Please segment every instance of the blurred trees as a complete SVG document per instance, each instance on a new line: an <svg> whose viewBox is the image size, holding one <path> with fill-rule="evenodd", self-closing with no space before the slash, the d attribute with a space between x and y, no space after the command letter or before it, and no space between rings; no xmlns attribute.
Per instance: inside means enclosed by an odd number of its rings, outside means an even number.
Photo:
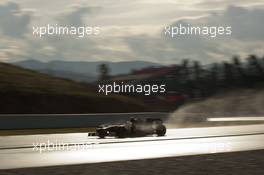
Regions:
<svg viewBox="0 0 264 175"><path fill-rule="evenodd" d="M260 86L264 87L264 57L260 58L255 55L249 55L247 58L243 59L235 55L230 61L226 61L214 63L207 65L203 65L198 61L190 61L190 59L183 59L182 63L168 67L167 66L168 72L165 71L166 73L149 78L145 79L139 79L132 82L132 83L159 84L166 84L166 91L178 94L182 94L188 98L201 98L208 97L216 93L223 92L231 89L246 88L254 88ZM99 82L106 82L111 81L109 73L109 67L105 64L101 64L99 67L100 78Z"/></svg>
<svg viewBox="0 0 264 175"><path fill-rule="evenodd" d="M109 69L107 65L105 64L100 64L98 70L99 68L99 79L100 81L104 81L109 79Z"/></svg>
<svg viewBox="0 0 264 175"><path fill-rule="evenodd" d="M243 62L238 56L234 56L230 62L225 61L221 63L215 63L210 65L206 65L202 66L199 61L193 61L192 63L187 59L182 60L184 61L180 64L178 69L180 69L171 81L174 81L175 86L171 90L176 91L182 93L186 95L190 98L198 98L207 97L217 92L224 91L229 89L238 88L253 88L261 84L264 84L264 57L260 58L254 55L249 55Z"/></svg>

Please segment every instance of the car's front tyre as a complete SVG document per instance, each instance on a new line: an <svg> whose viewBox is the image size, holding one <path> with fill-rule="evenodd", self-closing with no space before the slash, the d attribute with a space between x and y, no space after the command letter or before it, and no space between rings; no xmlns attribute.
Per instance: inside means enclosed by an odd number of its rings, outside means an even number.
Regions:
<svg viewBox="0 0 264 175"><path fill-rule="evenodd" d="M98 129L97 134L99 137L100 138L102 139L106 137L107 136L107 132L104 130L99 130Z"/></svg>

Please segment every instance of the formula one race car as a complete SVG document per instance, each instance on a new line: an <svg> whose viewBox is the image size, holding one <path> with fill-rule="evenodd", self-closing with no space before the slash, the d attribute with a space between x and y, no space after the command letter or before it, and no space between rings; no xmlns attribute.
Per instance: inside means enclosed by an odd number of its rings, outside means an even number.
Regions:
<svg viewBox="0 0 264 175"><path fill-rule="evenodd" d="M104 138L107 136L114 136L119 138L132 137L142 137L144 136L156 134L158 136L164 136L166 133L166 128L161 119L156 119L152 118L142 119L132 118L128 121L122 124L120 124L102 125L96 128L96 136L97 134L100 138Z"/></svg>

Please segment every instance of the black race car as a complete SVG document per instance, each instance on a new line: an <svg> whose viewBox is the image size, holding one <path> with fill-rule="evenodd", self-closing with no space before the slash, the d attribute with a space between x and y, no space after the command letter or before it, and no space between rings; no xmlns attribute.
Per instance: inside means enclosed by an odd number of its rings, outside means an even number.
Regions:
<svg viewBox="0 0 264 175"><path fill-rule="evenodd" d="M156 134L158 136L164 136L166 133L166 128L161 119L150 118L144 119L131 118L130 121L128 121L122 124L120 124L102 125L96 128L96 136L97 134L100 138L104 138L107 136L114 136L119 138L132 137L142 137L144 136Z"/></svg>

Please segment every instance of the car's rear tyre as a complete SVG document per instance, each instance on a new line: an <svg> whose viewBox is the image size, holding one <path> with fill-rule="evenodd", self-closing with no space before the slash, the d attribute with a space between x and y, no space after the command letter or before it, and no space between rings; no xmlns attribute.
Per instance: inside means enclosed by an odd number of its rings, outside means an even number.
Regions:
<svg viewBox="0 0 264 175"><path fill-rule="evenodd" d="M116 131L116 136L119 138L125 138L127 133L126 134L126 129L124 128L119 128L117 132Z"/></svg>
<svg viewBox="0 0 264 175"><path fill-rule="evenodd" d="M156 132L157 136L164 136L166 133L166 127L163 125L161 125L157 127Z"/></svg>

